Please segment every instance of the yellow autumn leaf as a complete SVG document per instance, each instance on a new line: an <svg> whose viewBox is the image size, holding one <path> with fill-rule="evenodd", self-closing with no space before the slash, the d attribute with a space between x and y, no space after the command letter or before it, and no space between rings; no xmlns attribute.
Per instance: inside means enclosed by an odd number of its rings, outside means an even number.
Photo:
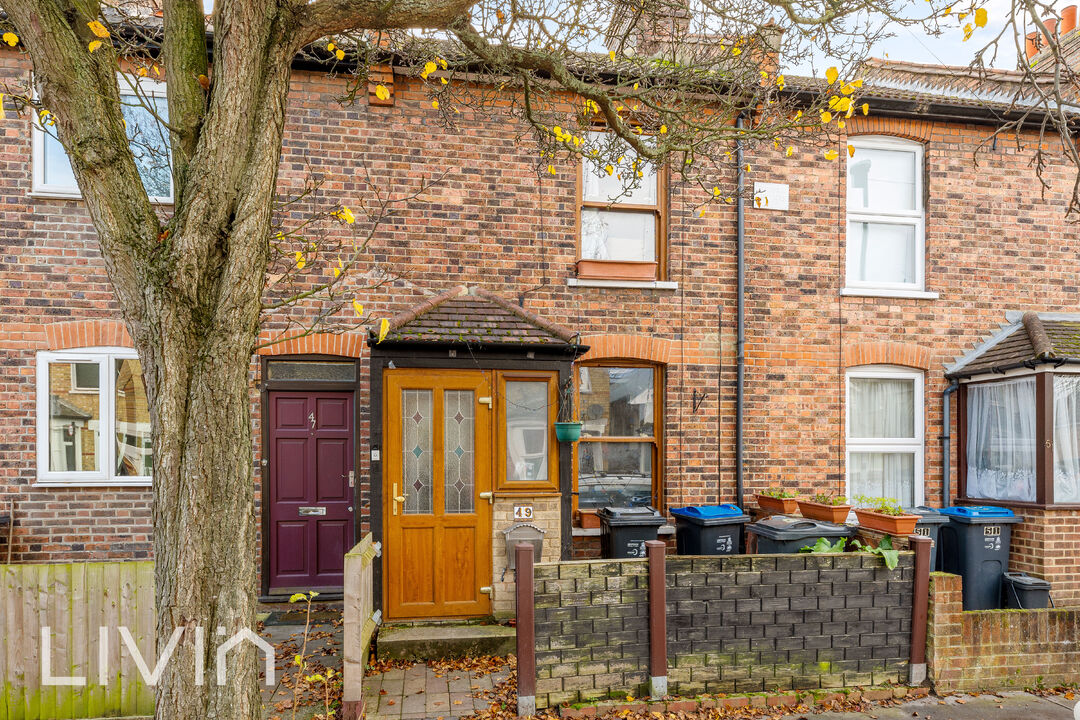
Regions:
<svg viewBox="0 0 1080 720"><path fill-rule="evenodd" d="M825 150L824 155L825 159L829 160L833 160L837 158L839 154L837 150L833 149L830 149L826 151Z"/></svg>
<svg viewBox="0 0 1080 720"><path fill-rule="evenodd" d="M973 26L969 23L964 25L963 29L964 35L964 41L967 41L971 36L973 32Z"/></svg>
<svg viewBox="0 0 1080 720"><path fill-rule="evenodd" d="M435 100L432 100L432 106L435 110L439 108L439 102L437 99L433 99Z"/></svg>
<svg viewBox="0 0 1080 720"><path fill-rule="evenodd" d="M839 112L845 112L851 108L852 102L850 97L843 97L839 98L835 106L835 110Z"/></svg>
<svg viewBox="0 0 1080 720"><path fill-rule="evenodd" d="M336 278L340 276L343 270L343 264L339 259L338 265L333 269L334 277Z"/></svg>
<svg viewBox="0 0 1080 720"><path fill-rule="evenodd" d="M110 36L109 32L101 22L96 20L86 23L94 35L100 38L106 38Z"/></svg>
<svg viewBox="0 0 1080 720"><path fill-rule="evenodd" d="M160 77L161 75L161 71L158 65L155 64L153 67L154 74Z"/></svg>
<svg viewBox="0 0 1080 720"><path fill-rule="evenodd" d="M975 25L978 27L986 27L988 20L988 11L984 8L978 8L975 12Z"/></svg>
<svg viewBox="0 0 1080 720"><path fill-rule="evenodd" d="M853 156L855 152L855 148L853 145L849 144L847 146L849 157L853 157Z"/></svg>
<svg viewBox="0 0 1080 720"><path fill-rule="evenodd" d="M380 343L384 340L389 331L389 323L388 319L383 318L380 323L380 327L377 342Z"/></svg>
<svg viewBox="0 0 1080 720"><path fill-rule="evenodd" d="M446 60L442 58L436 58L436 61L443 70L447 70L448 69L448 65Z"/></svg>
<svg viewBox="0 0 1080 720"><path fill-rule="evenodd" d="M793 146L788 146L786 150L786 155L789 157L793 156L795 150Z"/></svg>
<svg viewBox="0 0 1080 720"><path fill-rule="evenodd" d="M293 603L301 601L305 601L307 598L304 593L295 593L289 597L289 603ZM296 657L299 658L299 656Z"/></svg>
<svg viewBox="0 0 1080 720"><path fill-rule="evenodd" d="M846 122L843 120L838 120L837 125L838 129L843 130L846 126Z"/></svg>
<svg viewBox="0 0 1080 720"><path fill-rule="evenodd" d="M88 45L88 49L90 53L94 52L103 44L101 40L93 40Z"/></svg>
<svg viewBox="0 0 1080 720"><path fill-rule="evenodd" d="M869 111L869 104L864 102L861 108L863 115L868 115Z"/></svg>
<svg viewBox="0 0 1080 720"><path fill-rule="evenodd" d="M660 134L666 134L668 130L666 125L661 125L659 129Z"/></svg>
<svg viewBox="0 0 1080 720"><path fill-rule="evenodd" d="M838 96L831 96L828 101L828 105L830 109L835 108L840 99Z"/></svg>
<svg viewBox="0 0 1080 720"><path fill-rule="evenodd" d="M448 79L445 77L441 77L440 79L442 84L444 85L448 84Z"/></svg>
<svg viewBox="0 0 1080 720"><path fill-rule="evenodd" d="M335 49L335 55L336 59L340 61L344 59L345 57L345 53L341 49L337 49L336 51Z"/></svg>
<svg viewBox="0 0 1080 720"><path fill-rule="evenodd" d="M352 306L356 315L358 316L362 316L364 312L364 306L358 301L354 299L352 302Z"/></svg>
<svg viewBox="0 0 1080 720"><path fill-rule="evenodd" d="M303 269L306 264L306 259L301 251L295 251L295 264L298 269Z"/></svg>
<svg viewBox="0 0 1080 720"><path fill-rule="evenodd" d="M384 85L380 84L376 86L375 93L377 98L383 101L389 100L390 96L390 92Z"/></svg>
<svg viewBox="0 0 1080 720"><path fill-rule="evenodd" d="M742 52L741 48L736 47L732 49L732 54L733 56L737 56L741 54Z"/></svg>
<svg viewBox="0 0 1080 720"><path fill-rule="evenodd" d="M347 224L353 224L355 217L348 207L343 206L342 208L330 214Z"/></svg>
<svg viewBox="0 0 1080 720"><path fill-rule="evenodd" d="M139 67L136 74L140 77L147 77L148 73L145 67Z"/></svg>
<svg viewBox="0 0 1080 720"><path fill-rule="evenodd" d="M608 176L612 175L614 171L614 167L612 165L608 164L609 165L606 165L604 169Z"/></svg>
<svg viewBox="0 0 1080 720"><path fill-rule="evenodd" d="M4 109L4 94L0 92L0 120L6 119L6 113Z"/></svg>
<svg viewBox="0 0 1080 720"><path fill-rule="evenodd" d="M19 42L19 38L15 33L11 32L5 32L2 36L2 41L9 45L13 47Z"/></svg>
<svg viewBox="0 0 1080 720"><path fill-rule="evenodd" d="M616 58L616 55L614 51L609 51L609 56L610 60L614 63Z"/></svg>
<svg viewBox="0 0 1080 720"><path fill-rule="evenodd" d="M851 83L853 87L857 88L861 88L863 85L863 80L861 79L857 79Z"/></svg>
<svg viewBox="0 0 1080 720"><path fill-rule="evenodd" d="M428 75L429 75L437 70L437 67L435 63L429 60L425 65L421 76L426 79Z"/></svg>
<svg viewBox="0 0 1080 720"><path fill-rule="evenodd" d="M327 50L333 52L337 47L334 42L329 42L327 45Z"/></svg>
<svg viewBox="0 0 1080 720"><path fill-rule="evenodd" d="M831 85L835 83L839 76L837 68L834 66L827 69L825 75L828 82Z"/></svg>
<svg viewBox="0 0 1080 720"><path fill-rule="evenodd" d="M832 114L827 111L821 111L821 122L824 124L828 124L832 119Z"/></svg>
<svg viewBox="0 0 1080 720"><path fill-rule="evenodd" d="M551 175L555 175L556 174L556 170L554 166L555 165L548 165L548 171Z"/></svg>
<svg viewBox="0 0 1080 720"><path fill-rule="evenodd" d="M714 186L713 191L713 196L718 198L720 194L720 190L718 186Z"/></svg>

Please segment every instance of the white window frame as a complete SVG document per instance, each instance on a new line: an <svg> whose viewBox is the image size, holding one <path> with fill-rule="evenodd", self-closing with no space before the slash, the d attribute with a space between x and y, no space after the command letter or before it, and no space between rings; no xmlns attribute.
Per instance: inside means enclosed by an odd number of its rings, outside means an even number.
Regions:
<svg viewBox="0 0 1080 720"><path fill-rule="evenodd" d="M925 503L924 471L925 453L925 432L924 375L922 371L901 367L885 365L871 365L852 368L847 371L845 379L845 495L851 498L851 456L853 452L873 452L884 453L908 451L914 453L913 498L915 507ZM914 438L852 438L850 426L851 420L851 378L896 379L912 379L914 383Z"/></svg>
<svg viewBox="0 0 1080 720"><path fill-rule="evenodd" d="M32 175L31 196L71 199L82 199L81 192L77 185L71 186L52 184L47 184L44 179L46 132L41 126L39 117L35 115L31 121L32 151ZM121 101L138 100L140 94L150 98L167 98L166 83L149 78L126 76L118 72L118 79ZM173 204L175 191L170 177L170 195L166 197L149 197L151 202L157 204ZM133 82L138 88L137 93L132 87Z"/></svg>
<svg viewBox="0 0 1080 720"><path fill-rule="evenodd" d="M115 360L139 359L134 349L119 347L94 347L59 351L39 351L36 356L37 368L36 382L37 424L37 485L46 486L109 487L149 487L152 483L151 476L115 476L116 449L115 438L116 419L113 404L115 393ZM98 363L101 368L99 375L99 418L98 447L96 452L98 470L93 471L50 471L50 455L51 449L49 363Z"/></svg>
<svg viewBox="0 0 1080 720"><path fill-rule="evenodd" d="M843 294L873 294L866 291L883 291L883 296L902 297L905 292L921 297L925 295L925 256L926 252L924 186L924 146L920 143L896 138L876 136L864 136L848 139L857 156L858 149L871 149L908 152L914 154L914 189L915 209L911 211L896 211L882 212L866 209L851 209L849 196L845 224L845 285ZM851 250L850 240L854 237L851 231L852 224L861 222L903 225L913 227L915 232L915 283L889 283L865 281L858 279L853 263L855 255ZM850 183L850 175L845 174L845 194ZM853 164L849 158L847 173Z"/></svg>

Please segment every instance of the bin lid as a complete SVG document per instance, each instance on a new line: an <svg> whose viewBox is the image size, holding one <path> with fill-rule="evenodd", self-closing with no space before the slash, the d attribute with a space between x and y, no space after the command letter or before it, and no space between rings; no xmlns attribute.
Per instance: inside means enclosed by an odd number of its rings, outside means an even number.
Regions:
<svg viewBox="0 0 1080 720"><path fill-rule="evenodd" d="M949 517L941 513L939 509L925 506L919 506L908 510L912 514L918 515L919 519L916 524L919 525L936 525L943 524L949 521Z"/></svg>
<svg viewBox="0 0 1080 720"><path fill-rule="evenodd" d="M597 515L603 524L614 526L621 525L633 525L660 526L665 524L664 517L660 515L659 511L649 506L621 507L606 506L599 509Z"/></svg>
<svg viewBox="0 0 1080 720"><path fill-rule="evenodd" d="M941 509L941 513L958 522L969 524L979 523L990 524L1008 524L1021 521L1011 509L993 506L954 506Z"/></svg>
<svg viewBox="0 0 1080 720"><path fill-rule="evenodd" d="M730 525L736 522L744 522L751 517L746 515L739 506L728 503L721 505L691 505L687 507L675 507L671 512L677 519L690 521L695 525Z"/></svg>
<svg viewBox="0 0 1080 720"><path fill-rule="evenodd" d="M775 540L799 540L823 537L849 537L854 534L854 530L849 526L799 517L783 515L774 515L751 524L747 527L757 534Z"/></svg>
<svg viewBox="0 0 1080 720"><path fill-rule="evenodd" d="M1018 572L1004 572L1002 578L1004 582L1010 583L1023 590L1051 590L1051 584L1046 580Z"/></svg>

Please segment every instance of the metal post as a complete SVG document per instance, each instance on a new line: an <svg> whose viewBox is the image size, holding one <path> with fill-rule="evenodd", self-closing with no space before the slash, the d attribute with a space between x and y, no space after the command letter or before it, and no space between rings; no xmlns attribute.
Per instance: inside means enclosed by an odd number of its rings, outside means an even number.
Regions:
<svg viewBox="0 0 1080 720"><path fill-rule="evenodd" d="M516 582L516 640L518 685L517 715L521 717L536 715L536 700L535 696L536 678L535 643L534 582L534 549L532 544L518 542L515 546Z"/></svg>
<svg viewBox="0 0 1080 720"><path fill-rule="evenodd" d="M909 682L914 685L922 683L927 676L926 651L929 593L930 558L933 541L927 537L911 535L908 540L915 553L910 663L909 662Z"/></svg>
<svg viewBox="0 0 1080 720"><path fill-rule="evenodd" d="M650 695L652 699L660 699L668 694L667 661L666 602L666 583L665 560L666 545L663 541L653 540L645 543L648 562L648 585L650 681Z"/></svg>

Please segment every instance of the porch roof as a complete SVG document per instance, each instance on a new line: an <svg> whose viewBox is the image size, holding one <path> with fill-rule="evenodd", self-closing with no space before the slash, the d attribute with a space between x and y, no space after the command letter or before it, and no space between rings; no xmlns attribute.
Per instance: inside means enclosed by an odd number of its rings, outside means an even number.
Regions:
<svg viewBox="0 0 1080 720"><path fill-rule="evenodd" d="M998 373L1020 368L1032 368L1044 364L1058 365L1080 363L1080 314L1027 312L1010 312L1006 314L1007 323L967 354L958 358L952 365L946 367L946 378L961 379L988 373Z"/></svg>
<svg viewBox="0 0 1080 720"><path fill-rule="evenodd" d="M446 344L577 347L579 334L542 318L498 295L477 287L457 286L391 318L384 343L437 343ZM374 341L375 331L370 334Z"/></svg>

